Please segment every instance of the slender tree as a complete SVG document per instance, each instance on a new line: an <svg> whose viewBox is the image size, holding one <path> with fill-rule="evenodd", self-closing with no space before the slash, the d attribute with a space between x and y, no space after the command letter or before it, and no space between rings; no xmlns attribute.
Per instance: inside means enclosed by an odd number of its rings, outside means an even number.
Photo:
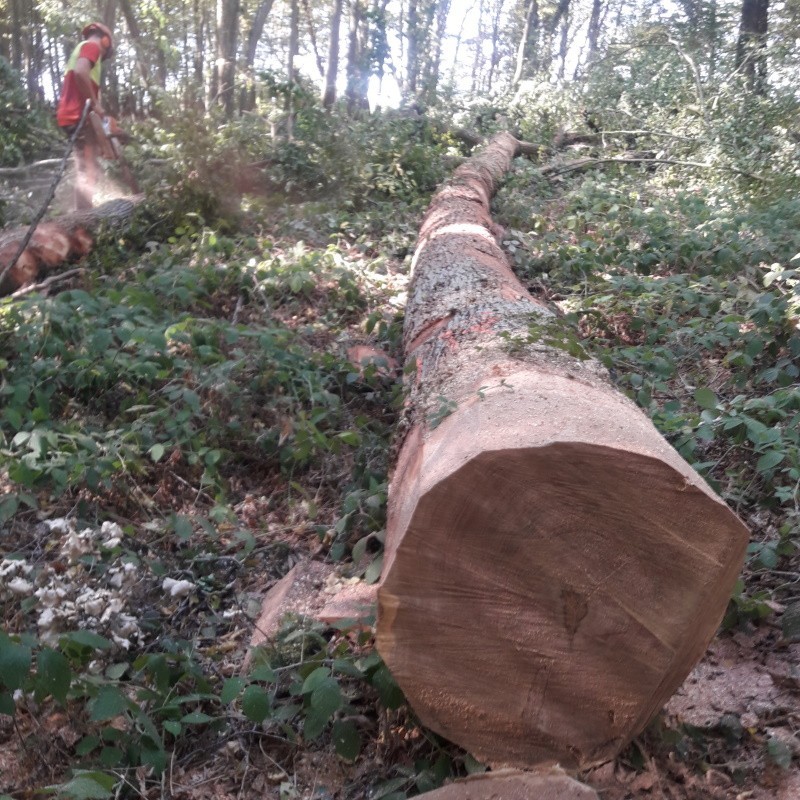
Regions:
<svg viewBox="0 0 800 800"><path fill-rule="evenodd" d="M214 68L213 87L212 93L225 110L226 116L232 116L234 109L234 86L236 70L236 53L238 37L239 9L239 0L217 0L216 27L216 60Z"/></svg>
<svg viewBox="0 0 800 800"><path fill-rule="evenodd" d="M242 89L240 103L242 110L250 110L255 106L256 90L254 68L259 44L261 40L266 22L273 7L275 0L261 0L251 20L244 56L244 69L246 84Z"/></svg>
<svg viewBox="0 0 800 800"><path fill-rule="evenodd" d="M350 6L348 44L347 69L347 84L346 93L349 109L351 113L368 108L368 100L367 95L369 76L370 57L367 47L369 40L366 10L363 0L351 0Z"/></svg>
<svg viewBox="0 0 800 800"><path fill-rule="evenodd" d="M742 0L739 35L737 43L736 59L737 67L743 71L750 89L757 93L762 94L766 91L767 75L767 61L766 50L768 31L769 0Z"/></svg>
<svg viewBox="0 0 800 800"><path fill-rule="evenodd" d="M528 0L522 32L517 50L515 71L512 81L514 85L518 84L523 78L527 77L535 71L537 60L536 48L538 44L540 21L538 0Z"/></svg>
<svg viewBox="0 0 800 800"><path fill-rule="evenodd" d="M406 40L407 44L405 80L403 90L404 95L408 98L413 98L417 93L420 69L419 60L419 55L421 35L418 7L418 0L408 0L406 23Z"/></svg>
<svg viewBox="0 0 800 800"><path fill-rule="evenodd" d="M340 31L343 6L343 0L334 0L329 41L328 60L325 77L325 84L322 101L325 108L330 109L336 101L336 85L338 76Z"/></svg>

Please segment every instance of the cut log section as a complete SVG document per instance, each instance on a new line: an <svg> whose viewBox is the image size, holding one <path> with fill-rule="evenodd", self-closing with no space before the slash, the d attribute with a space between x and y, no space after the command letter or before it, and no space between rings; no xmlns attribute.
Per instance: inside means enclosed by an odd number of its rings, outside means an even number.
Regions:
<svg viewBox="0 0 800 800"><path fill-rule="evenodd" d="M28 227L17 227L0 232L0 295L8 294L23 286L31 283L41 276L87 254L93 245L92 233L103 224L120 224L129 219L142 196L110 201L92 210L61 216L39 223L14 265L10 268L28 234Z"/></svg>
<svg viewBox="0 0 800 800"><path fill-rule="evenodd" d="M381 654L422 722L487 763L523 766L552 762L583 767L610 759L648 723L702 655L723 614L743 559L748 530L658 433L647 417L611 385L603 368L591 358L580 359L545 341L558 341L558 322L552 311L524 291L491 233L490 199L518 150L515 138L501 133L479 154L463 165L435 196L423 224L414 262L404 333L406 360L417 366L410 392L410 425L392 478L384 569L379 594L377 642Z"/></svg>
<svg viewBox="0 0 800 800"><path fill-rule="evenodd" d="M421 795L424 800L599 800L598 795L593 789L556 770L546 774L527 773L516 770L502 770L469 777L465 779L456 781L441 788Z"/></svg>

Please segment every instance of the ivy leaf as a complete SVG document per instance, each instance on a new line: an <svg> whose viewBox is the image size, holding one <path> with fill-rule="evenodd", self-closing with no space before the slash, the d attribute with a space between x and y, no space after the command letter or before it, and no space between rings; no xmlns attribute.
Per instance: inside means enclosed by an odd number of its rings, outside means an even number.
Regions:
<svg viewBox="0 0 800 800"><path fill-rule="evenodd" d="M376 670L371 679L371 683L378 691L381 703L387 708L391 710L399 708L405 700L403 693L394 679L386 666L382 665Z"/></svg>
<svg viewBox="0 0 800 800"><path fill-rule="evenodd" d="M706 387L700 387L695 391L694 398L698 405L702 408L711 410L716 408L718 401L716 396L713 391Z"/></svg>
<svg viewBox="0 0 800 800"><path fill-rule="evenodd" d="M332 732L332 738L336 752L343 759L347 761L355 761L359 754L361 749L361 738L355 725L352 721L336 720L333 725Z"/></svg>
<svg viewBox="0 0 800 800"><path fill-rule="evenodd" d="M4 633L0 632L0 683L11 690L21 688L28 675L32 660L32 652L30 648L15 643Z"/></svg>
<svg viewBox="0 0 800 800"><path fill-rule="evenodd" d="M110 640L91 631L85 630L77 630L79 631L70 632L63 635L61 639L98 650L106 650L111 648L112 644Z"/></svg>
<svg viewBox="0 0 800 800"><path fill-rule="evenodd" d="M233 677L224 681L220 695L220 703L227 704L233 701L243 689L245 685L245 679L238 677Z"/></svg>
<svg viewBox="0 0 800 800"><path fill-rule="evenodd" d="M318 737L333 715L342 705L341 689L335 679L329 677L314 689L309 699L309 708L304 725L304 735L307 739L312 740Z"/></svg>
<svg viewBox="0 0 800 800"><path fill-rule="evenodd" d="M364 579L367 584L373 584L379 580L383 566L383 551L375 557L367 568Z"/></svg>
<svg viewBox="0 0 800 800"><path fill-rule="evenodd" d="M103 800L114 795L115 778L100 772L78 774L68 782L60 786L47 788L57 790L59 796L66 796L75 800Z"/></svg>
<svg viewBox="0 0 800 800"><path fill-rule="evenodd" d="M62 654L50 648L44 648L38 653L37 660L36 692L39 696L43 697L49 694L62 705L64 705L72 678L72 672L68 661Z"/></svg>
<svg viewBox="0 0 800 800"><path fill-rule="evenodd" d="M792 750L786 743L775 737L771 737L767 744L767 749L770 759L776 764L783 769L787 769L791 766L792 756Z"/></svg>
<svg viewBox="0 0 800 800"><path fill-rule="evenodd" d="M0 714L11 716L14 716L16 709L13 697L10 693L0 692Z"/></svg>
<svg viewBox="0 0 800 800"><path fill-rule="evenodd" d="M319 667L312 671L306 678L302 687L302 694L310 694L318 687L322 685L330 677L330 670L326 667Z"/></svg>
<svg viewBox="0 0 800 800"><path fill-rule="evenodd" d="M107 686L100 689L97 696L89 703L90 711L90 719L94 721L102 721L111 719L117 716L129 708L130 701L118 688L111 686Z"/></svg>
<svg viewBox="0 0 800 800"><path fill-rule="evenodd" d="M780 464L784 459L785 455L782 451L774 450L770 450L763 454L759 459L756 465L756 470L762 474L770 471Z"/></svg>
<svg viewBox="0 0 800 800"><path fill-rule="evenodd" d="M185 715L181 718L180 722L184 724L202 724L210 722L214 720L214 717L202 712L192 712Z"/></svg>
<svg viewBox="0 0 800 800"><path fill-rule="evenodd" d="M81 757L87 755L97 747L99 746L101 739L97 736L91 735L85 737L78 742L75 747L75 754Z"/></svg>
<svg viewBox="0 0 800 800"><path fill-rule="evenodd" d="M271 702L268 693L261 687L255 685L251 685L246 688L242 696L242 711L247 718L256 723L260 723L269 715L271 708Z"/></svg>
<svg viewBox="0 0 800 800"><path fill-rule="evenodd" d="M781 618L782 633L785 640L789 642L796 642L800 641L800 600L787 606Z"/></svg>

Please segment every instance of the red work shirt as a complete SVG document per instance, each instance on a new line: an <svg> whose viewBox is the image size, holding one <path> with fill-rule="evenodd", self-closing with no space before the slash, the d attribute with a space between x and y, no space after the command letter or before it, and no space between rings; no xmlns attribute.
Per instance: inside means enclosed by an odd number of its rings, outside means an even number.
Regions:
<svg viewBox="0 0 800 800"><path fill-rule="evenodd" d="M101 47L97 42L89 40L79 45L73 53L68 63L56 116L58 125L64 127L77 124L81 117L86 99L80 89L74 73L74 67L78 58L85 58L90 61L93 67L100 61L102 54ZM92 79L93 93L93 100L97 98L99 90L99 83Z"/></svg>

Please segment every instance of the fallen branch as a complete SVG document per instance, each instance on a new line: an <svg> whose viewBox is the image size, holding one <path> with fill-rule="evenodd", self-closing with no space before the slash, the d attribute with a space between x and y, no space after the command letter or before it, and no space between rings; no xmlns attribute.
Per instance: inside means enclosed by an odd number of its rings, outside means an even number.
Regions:
<svg viewBox="0 0 800 800"><path fill-rule="evenodd" d="M36 169L55 166L61 163L63 159L47 159L16 167L12 167L0 168L0 177L18 177L27 175Z"/></svg>
<svg viewBox="0 0 800 800"><path fill-rule="evenodd" d="M559 166L555 165L541 168L541 175L551 177L605 163L617 163L621 164L644 163L661 164L699 168L731 172L761 182L767 181L764 177L732 167L689 161L658 158L622 157L611 157L607 158L589 158Z"/></svg>
<svg viewBox="0 0 800 800"><path fill-rule="evenodd" d="M12 293L10 296L15 299L28 294L46 289L60 282L65 281L75 276L83 274L86 270L83 268L77 268L63 273L54 275L38 283L25 286Z"/></svg>
<svg viewBox="0 0 800 800"><path fill-rule="evenodd" d="M546 145L533 142L522 141L518 141L518 154L537 158L549 152L551 148ZM452 135L470 145L474 147L486 144L487 140L486 138L476 133L463 128L457 128L451 130Z"/></svg>

